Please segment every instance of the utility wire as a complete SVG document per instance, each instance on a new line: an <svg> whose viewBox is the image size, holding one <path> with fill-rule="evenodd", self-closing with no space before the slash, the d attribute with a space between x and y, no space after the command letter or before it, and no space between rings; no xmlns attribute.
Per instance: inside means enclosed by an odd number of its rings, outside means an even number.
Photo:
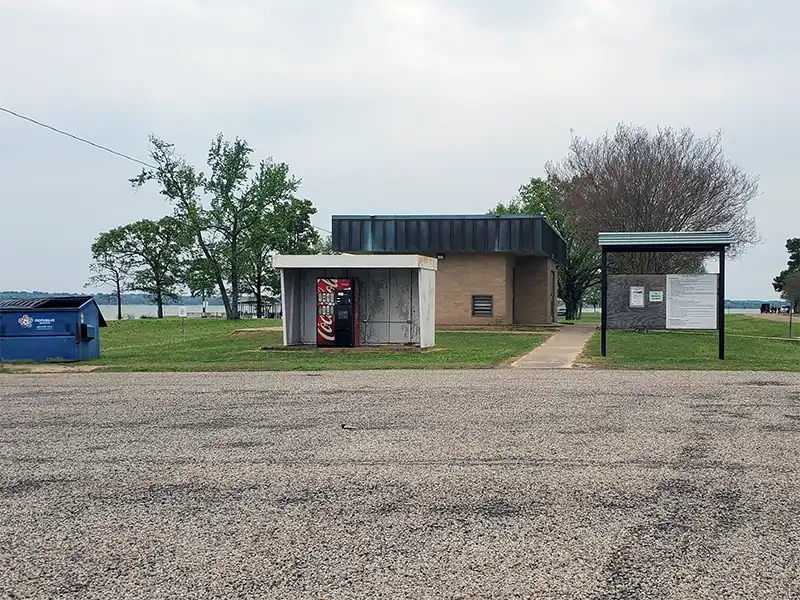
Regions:
<svg viewBox="0 0 800 600"><path fill-rule="evenodd" d="M128 155L114 150L81 137L62 130L11 110L7 108L0 106L1 111L44 128L48 129L57 133L99 149L139 164L149 168L156 169L157 167ZM313 227L320 231L330 234L333 232L312 224Z"/></svg>
<svg viewBox="0 0 800 600"><path fill-rule="evenodd" d="M7 113L11 115L45 128L78 141L118 156L129 160L150 168L157 168L152 165L123 153L114 150L104 146L54 127L8 109L0 106L0 111Z"/></svg>

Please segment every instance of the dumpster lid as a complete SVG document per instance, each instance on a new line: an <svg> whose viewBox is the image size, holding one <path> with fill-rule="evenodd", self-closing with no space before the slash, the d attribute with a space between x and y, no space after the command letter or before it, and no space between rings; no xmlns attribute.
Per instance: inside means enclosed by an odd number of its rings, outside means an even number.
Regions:
<svg viewBox="0 0 800 600"><path fill-rule="evenodd" d="M55 297L43 297L35 298L15 299L0 301L0 312L7 312L25 310L32 310L73 309L78 309L91 302L97 306L93 296L57 296ZM107 324L98 306L99 326L103 327L107 326Z"/></svg>

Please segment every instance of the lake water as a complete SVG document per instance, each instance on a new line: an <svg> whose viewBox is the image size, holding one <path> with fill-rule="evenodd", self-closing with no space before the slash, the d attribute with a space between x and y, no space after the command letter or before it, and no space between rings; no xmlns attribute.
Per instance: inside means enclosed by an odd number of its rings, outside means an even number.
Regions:
<svg viewBox="0 0 800 600"><path fill-rule="evenodd" d="M123 319L135 319L143 317L157 317L157 307L154 305L122 304L122 311ZM116 305L99 305L102 313L106 320L116 320L117 316L117 309ZM726 311L728 314L756 314L760 313L760 309L731 309ZM178 316L179 309L179 305L169 305L164 307L164 316ZM224 306L209 306L206 312L208 314L224 316ZM202 306L187 306L188 317L198 317L202 311ZM584 308L584 312L594 312L592 307Z"/></svg>
<svg viewBox="0 0 800 600"><path fill-rule="evenodd" d="M123 319L137 319L143 317L151 317L155 318L157 315L157 305L129 304L122 304L122 313ZM99 306L104 317L107 321L112 320L117 320L117 305L99 305ZM164 315L167 316L177 317L179 313L179 305L169 305L163 307ZM202 311L202 306L186 306L187 310L188 316L198 317ZM224 315L224 306L209 306L207 309L207 314Z"/></svg>

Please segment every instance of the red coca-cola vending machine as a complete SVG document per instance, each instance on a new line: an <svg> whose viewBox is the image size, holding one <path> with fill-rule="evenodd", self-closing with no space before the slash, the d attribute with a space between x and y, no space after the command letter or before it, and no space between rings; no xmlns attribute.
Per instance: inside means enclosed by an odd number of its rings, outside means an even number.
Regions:
<svg viewBox="0 0 800 600"><path fill-rule="evenodd" d="M317 283L317 346L332 346L349 347L359 345L358 311L357 292L357 280L353 278L318 278Z"/></svg>

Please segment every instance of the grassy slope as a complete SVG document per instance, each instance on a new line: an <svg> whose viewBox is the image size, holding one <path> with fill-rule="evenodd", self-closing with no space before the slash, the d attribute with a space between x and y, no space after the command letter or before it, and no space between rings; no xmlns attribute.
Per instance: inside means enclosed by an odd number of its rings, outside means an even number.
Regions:
<svg viewBox="0 0 800 600"><path fill-rule="evenodd" d="M303 350L293 351L259 351L260 346L281 345L280 331L256 332L244 335L230 335L234 329L256 328L279 323L247 320L234 323L223 320L185 319L185 335L181 334L179 319L170 318L162 320L148 319L114 322L101 332L101 358L91 363L106 365L115 370L182 371L367 369L414 368L481 368L493 366L532 349L542 341L541 336L497 333L437 333L437 350L421 354L376 353L352 354Z"/></svg>
<svg viewBox="0 0 800 600"><path fill-rule="evenodd" d="M600 336L599 331L592 337L581 361L616 368L660 369L763 370L800 371L800 341L768 339L774 337L787 337L788 325L742 315L727 315L726 320L726 361L719 361L717 357L717 331L651 331L644 333L628 331L608 331L608 355L605 359L600 356ZM795 328L795 337L799 337L800 328Z"/></svg>

